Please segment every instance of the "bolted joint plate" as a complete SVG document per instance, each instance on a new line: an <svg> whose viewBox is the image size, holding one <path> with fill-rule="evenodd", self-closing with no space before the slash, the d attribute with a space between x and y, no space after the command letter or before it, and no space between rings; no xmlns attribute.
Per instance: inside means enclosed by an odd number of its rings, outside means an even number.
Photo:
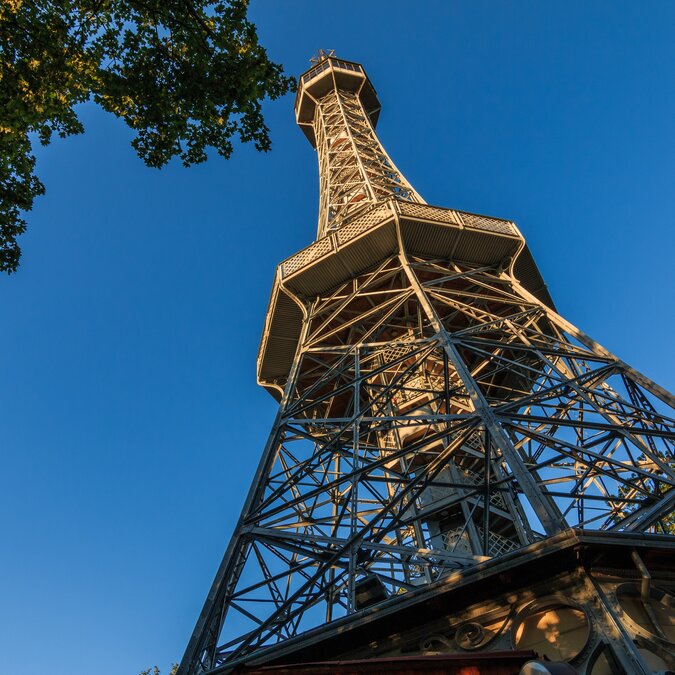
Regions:
<svg viewBox="0 0 675 675"><path fill-rule="evenodd" d="M522 235L514 223L510 221L423 204L404 202L391 198L361 211L340 228L323 237L282 262L277 268L258 356L258 383L270 391L279 400L298 346L305 309L311 301L343 283L376 266L392 255L418 256L472 264L497 266L509 271L535 296L552 308L553 303Z"/></svg>

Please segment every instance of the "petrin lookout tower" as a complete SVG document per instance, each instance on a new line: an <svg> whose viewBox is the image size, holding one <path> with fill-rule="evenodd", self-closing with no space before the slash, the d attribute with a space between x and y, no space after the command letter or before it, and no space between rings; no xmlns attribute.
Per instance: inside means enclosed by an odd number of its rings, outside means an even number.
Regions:
<svg viewBox="0 0 675 675"><path fill-rule="evenodd" d="M179 675L237 672L306 672L426 672L471 662L481 673L516 672L528 657L564 661L583 673L649 673L673 667L673 567L675 483L673 397L579 331L557 313L520 230L511 221L427 205L387 155L375 133L381 103L362 66L324 52L301 78L295 106L297 121L318 156L321 181L317 241L278 265L258 358L258 380L279 402L279 409L235 531L180 666Z"/></svg>

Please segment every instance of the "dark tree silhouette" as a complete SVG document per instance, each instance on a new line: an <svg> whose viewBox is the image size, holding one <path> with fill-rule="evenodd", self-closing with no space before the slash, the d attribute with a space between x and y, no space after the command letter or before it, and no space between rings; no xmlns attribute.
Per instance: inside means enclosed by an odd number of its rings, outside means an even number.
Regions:
<svg viewBox="0 0 675 675"><path fill-rule="evenodd" d="M259 44L255 26L247 19L247 0L3 0L0 4L0 271L15 272L21 254L16 238L27 229L22 213L31 209L35 197L44 193L44 186L34 174L35 161L31 146L35 139L46 146L54 133L63 137L84 132L74 106L90 99L126 122L135 132L132 146L148 166L161 167L177 155L186 166L204 161L210 147L227 159L232 153L234 135L263 151L270 149L270 139L261 110L261 100L283 95L294 88L294 80L284 75L282 67L270 61L264 48Z"/></svg>

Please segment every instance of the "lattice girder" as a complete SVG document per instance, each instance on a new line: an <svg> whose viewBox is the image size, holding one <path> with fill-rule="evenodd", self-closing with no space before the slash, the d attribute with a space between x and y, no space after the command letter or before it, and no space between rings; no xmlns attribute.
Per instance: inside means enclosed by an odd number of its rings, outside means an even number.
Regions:
<svg viewBox="0 0 675 675"><path fill-rule="evenodd" d="M296 104L296 112L299 124L304 128L317 151L319 161L320 193L318 237L339 229L366 208L392 197L405 202L425 203L397 168L382 146L374 131L374 125L379 107L374 90L361 66L329 57L322 67L316 69L301 81Z"/></svg>
<svg viewBox="0 0 675 675"><path fill-rule="evenodd" d="M257 477L202 618L209 627L193 650L193 673L239 663L249 654L361 609L357 600L359 581L375 574L386 595L393 597L484 559L508 553L568 527L663 532L672 513L675 425L662 400L618 360L568 331L555 312L524 290L506 270L398 254L324 295L306 301L306 316L295 362Z"/></svg>
<svg viewBox="0 0 675 675"><path fill-rule="evenodd" d="M435 592L429 584L570 529L670 534L675 530L675 398L582 333L558 314L521 234L511 221L427 205L398 171L374 134L380 104L362 66L323 54L318 64L302 77L296 101L296 118L318 153L321 186L318 239L278 266L258 359L258 381L277 397L280 406L240 517L180 667L179 675L226 673L254 657L261 663L281 644L342 618L377 610L378 601Z"/></svg>

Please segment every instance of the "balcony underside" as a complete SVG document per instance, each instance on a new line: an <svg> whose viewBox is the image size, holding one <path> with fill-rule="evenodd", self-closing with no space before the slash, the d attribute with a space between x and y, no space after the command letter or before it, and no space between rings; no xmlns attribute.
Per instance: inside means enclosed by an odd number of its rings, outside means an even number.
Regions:
<svg viewBox="0 0 675 675"><path fill-rule="evenodd" d="M258 382L278 398L292 365L301 331L304 304L377 265L390 256L399 254L451 261L473 265L500 266L514 275L526 289L547 305L553 307L552 300L523 237L512 222L433 206L401 202L391 199L363 213L338 230L319 240L282 262L277 269L258 357Z"/></svg>

